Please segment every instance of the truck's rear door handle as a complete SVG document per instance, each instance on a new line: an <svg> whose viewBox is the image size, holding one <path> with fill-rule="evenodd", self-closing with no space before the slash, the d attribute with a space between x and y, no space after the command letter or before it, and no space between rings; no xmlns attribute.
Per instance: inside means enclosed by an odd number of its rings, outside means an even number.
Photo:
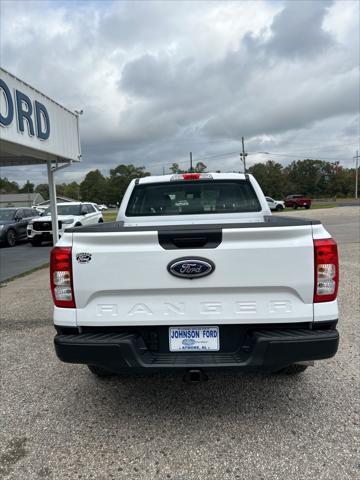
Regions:
<svg viewBox="0 0 360 480"><path fill-rule="evenodd" d="M200 235L194 235L194 232L185 233L173 232L169 231L163 232L159 231L158 236L160 245L165 249L169 250L176 249L190 249L211 248L215 248L221 243L222 239L222 230L221 229L217 230L213 230L199 234Z"/></svg>

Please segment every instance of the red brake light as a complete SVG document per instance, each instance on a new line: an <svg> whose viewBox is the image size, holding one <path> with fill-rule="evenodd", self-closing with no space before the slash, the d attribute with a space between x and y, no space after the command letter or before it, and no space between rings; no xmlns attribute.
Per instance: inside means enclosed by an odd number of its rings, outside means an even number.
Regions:
<svg viewBox="0 0 360 480"><path fill-rule="evenodd" d="M72 247L55 247L51 250L50 259L50 279L51 291L54 303L57 307L66 308L74 308L76 307L74 295L72 273Z"/></svg>
<svg viewBox="0 0 360 480"><path fill-rule="evenodd" d="M333 239L321 239L319 240L314 240L315 279L314 292L314 303L327 302L336 300L339 282L339 266L337 244Z"/></svg>
<svg viewBox="0 0 360 480"><path fill-rule="evenodd" d="M201 174L199 173L186 173L182 175L182 176L184 180L199 180Z"/></svg>

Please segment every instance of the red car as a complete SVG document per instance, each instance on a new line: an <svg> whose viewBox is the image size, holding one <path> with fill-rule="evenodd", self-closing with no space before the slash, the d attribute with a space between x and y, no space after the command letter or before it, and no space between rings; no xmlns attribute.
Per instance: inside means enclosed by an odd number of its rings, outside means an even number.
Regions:
<svg viewBox="0 0 360 480"><path fill-rule="evenodd" d="M303 196L305 195L295 194L297 195L288 195L285 199L285 206L287 207L291 207L295 209L300 208L310 209L311 205L311 199L307 197Z"/></svg>

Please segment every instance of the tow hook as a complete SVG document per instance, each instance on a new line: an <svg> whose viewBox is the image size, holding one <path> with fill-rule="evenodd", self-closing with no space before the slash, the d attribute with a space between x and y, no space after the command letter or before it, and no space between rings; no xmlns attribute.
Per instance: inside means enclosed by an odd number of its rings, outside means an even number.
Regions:
<svg viewBox="0 0 360 480"><path fill-rule="evenodd" d="M186 372L186 373L183 378L183 381L187 383L198 383L203 381L207 381L208 379L207 375L201 370L199 369L191 369Z"/></svg>

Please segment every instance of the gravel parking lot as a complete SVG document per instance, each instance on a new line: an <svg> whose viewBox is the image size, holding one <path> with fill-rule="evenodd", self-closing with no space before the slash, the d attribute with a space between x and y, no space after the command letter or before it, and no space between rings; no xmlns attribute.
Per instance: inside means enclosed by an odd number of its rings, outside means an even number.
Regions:
<svg viewBox="0 0 360 480"><path fill-rule="evenodd" d="M41 270L12 282L0 289L1 327L1 378L0 477L19 480L44 479L171 479L175 480L210 479L330 479L358 479L360 474L359 435L360 334L359 233L357 226L359 210L355 206L336 209L292 213L320 218L338 238L341 258L340 323L341 346L336 357L316 364L297 378L246 374L212 374L209 382L193 385L184 384L177 376L160 376L96 380L85 367L63 364L56 358L52 343L54 332L51 319L51 302L48 286L48 270Z"/></svg>

